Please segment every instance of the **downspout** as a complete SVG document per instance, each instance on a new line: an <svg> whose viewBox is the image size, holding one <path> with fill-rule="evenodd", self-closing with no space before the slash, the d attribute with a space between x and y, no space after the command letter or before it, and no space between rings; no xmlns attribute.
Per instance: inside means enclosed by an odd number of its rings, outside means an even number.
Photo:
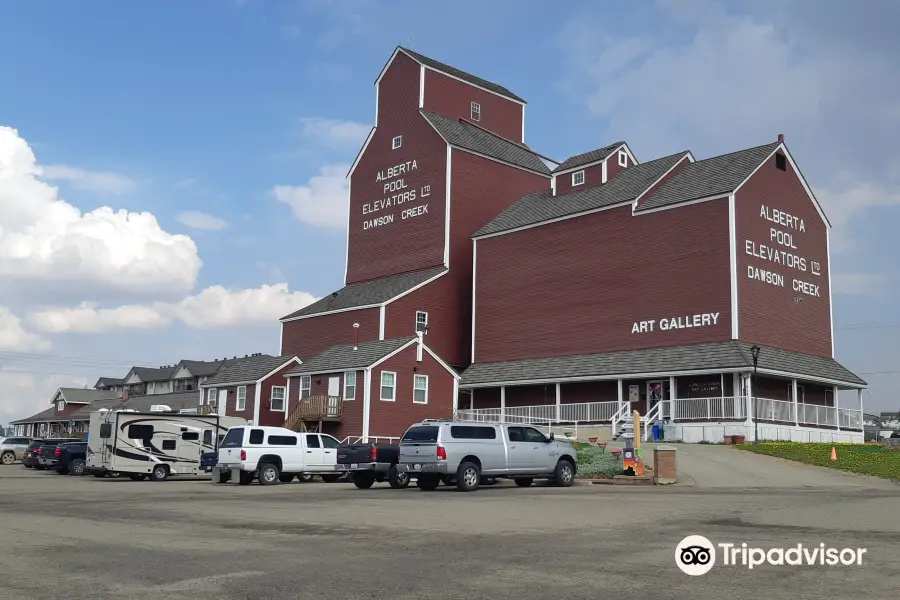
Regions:
<svg viewBox="0 0 900 600"><path fill-rule="evenodd" d="M363 403L362 436L362 442L367 444L369 435L371 387L371 368L366 368L364 371L364 392Z"/></svg>

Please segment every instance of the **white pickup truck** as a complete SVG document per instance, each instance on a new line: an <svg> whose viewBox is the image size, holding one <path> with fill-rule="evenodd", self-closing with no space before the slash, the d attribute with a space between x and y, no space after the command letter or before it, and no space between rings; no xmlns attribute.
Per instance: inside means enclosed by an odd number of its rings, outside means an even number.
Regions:
<svg viewBox="0 0 900 600"><path fill-rule="evenodd" d="M255 426L230 427L219 447L217 463L212 472L213 481L219 483L234 481L246 486L256 477L260 484L267 485L290 482L294 477L301 479L309 475L320 475L324 481L337 481L342 475L336 472L338 440L329 435L316 433L300 433L281 427Z"/></svg>

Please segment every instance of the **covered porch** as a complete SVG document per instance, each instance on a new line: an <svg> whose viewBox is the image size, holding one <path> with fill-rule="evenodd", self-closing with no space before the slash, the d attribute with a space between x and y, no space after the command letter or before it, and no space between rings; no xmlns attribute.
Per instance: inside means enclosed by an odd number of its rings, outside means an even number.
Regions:
<svg viewBox="0 0 900 600"><path fill-rule="evenodd" d="M863 429L862 391L866 383L829 358L807 356L775 349L761 349L755 377L748 344L728 343L584 356L474 365L461 378L458 418L494 422L524 422L552 427L580 438L614 439L634 436L633 411L639 412L642 439L650 439L655 424L665 440L721 442L726 435L741 435L752 441L758 430L760 439L804 441L862 441Z"/></svg>

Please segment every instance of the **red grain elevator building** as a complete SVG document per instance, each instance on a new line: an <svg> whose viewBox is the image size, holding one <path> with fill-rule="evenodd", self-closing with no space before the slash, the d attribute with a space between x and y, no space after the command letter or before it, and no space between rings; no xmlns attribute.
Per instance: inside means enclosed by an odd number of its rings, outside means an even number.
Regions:
<svg viewBox="0 0 900 600"><path fill-rule="evenodd" d="M398 46L376 80L376 122L348 174L350 205L344 287L282 319L282 355L297 355L303 363L287 375L291 413L316 404L321 419L308 422L342 438L395 439L416 419L449 417L537 423L569 436L614 437L634 435L633 410L640 412L640 435L647 437L654 424L668 439L720 441L727 435L803 441L856 441L863 438L861 392L852 407L840 404L840 390L862 390L867 384L834 360L830 280L829 223L783 140L697 161L689 150L641 163L624 140L556 163L524 145L525 101L503 87Z"/></svg>

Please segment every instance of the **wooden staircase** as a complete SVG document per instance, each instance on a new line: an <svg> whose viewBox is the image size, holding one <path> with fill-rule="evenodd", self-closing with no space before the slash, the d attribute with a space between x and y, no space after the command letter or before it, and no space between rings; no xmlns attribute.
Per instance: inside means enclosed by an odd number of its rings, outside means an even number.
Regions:
<svg viewBox="0 0 900 600"><path fill-rule="evenodd" d="M342 398L336 396L315 395L302 398L298 404L288 415L285 421L284 427L298 432L311 431L314 426L314 431L322 432L322 423L327 422L340 422L342 418Z"/></svg>

